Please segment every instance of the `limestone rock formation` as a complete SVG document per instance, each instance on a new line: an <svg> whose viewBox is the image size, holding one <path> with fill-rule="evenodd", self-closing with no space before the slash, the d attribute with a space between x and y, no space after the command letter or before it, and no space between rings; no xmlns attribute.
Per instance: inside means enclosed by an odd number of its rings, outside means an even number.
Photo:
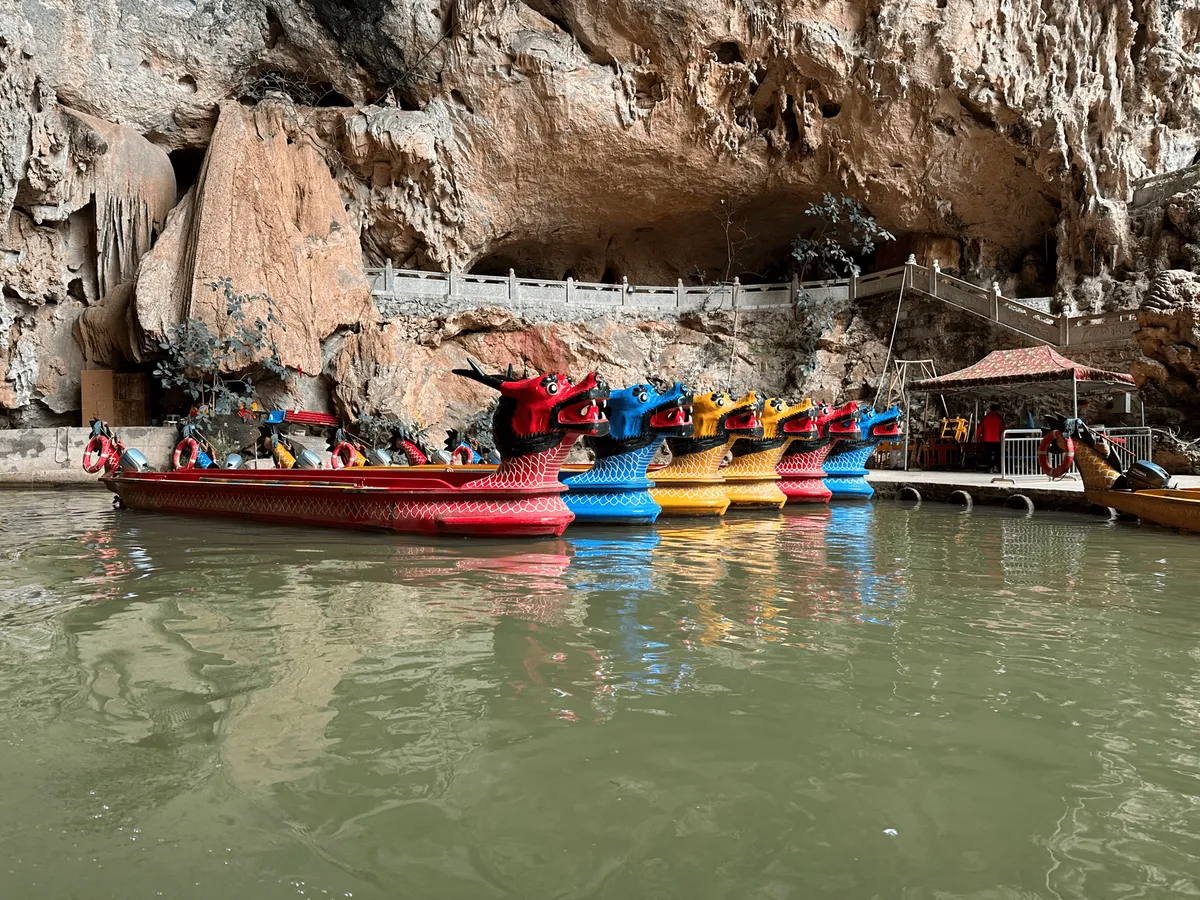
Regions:
<svg viewBox="0 0 1200 900"><path fill-rule="evenodd" d="M287 328L271 330L283 364L309 374L322 371L321 342L342 327L359 326L374 318L369 288L363 275L360 241L327 164L290 110L268 103L249 110L235 103L224 103L202 171L190 194L175 212L158 244L144 261L134 291L135 316L149 353L168 327L189 316L220 324L226 319L225 300L211 285L228 277L237 292L269 295L277 305L277 313ZM265 307L247 312L267 319Z"/></svg>
<svg viewBox="0 0 1200 900"><path fill-rule="evenodd" d="M164 330L189 313L220 321L205 282L227 274L241 290L280 300L288 330L277 335L287 362L316 379L296 386L300 396L357 408L393 404L396 389L425 416L442 415L411 380L469 351L513 352L516 335L547 348L527 359L605 362L634 371L647 360L716 377L722 352L735 343L719 323L577 323L552 329L498 321L458 331L451 321L375 323L361 269L391 259L398 265L639 283L783 277L792 238L810 226L802 210L825 192L852 195L900 239L892 252L935 256L966 279L1000 282L1008 295L1054 295L1060 308L1083 311L1136 306L1156 270L1200 265L1191 200L1131 211L1135 179L1200 163L1200 9L1185 0L647 0L232 0L215 5L119 0L66 13L47 0L0 7L0 279L0 407L66 411L75 359L60 352L64 322L73 325L79 357L114 366L145 364ZM822 341L812 385L848 390L877 378L887 347L877 318L850 311ZM734 370L743 356L798 381L796 347L738 340ZM68 373L62 387L36 387L60 360Z"/></svg>
<svg viewBox="0 0 1200 900"><path fill-rule="evenodd" d="M1180 411L1182 419L1191 419L1190 425L1194 425L1194 414L1200 411L1200 394L1196 391L1200 380L1200 274L1182 270L1167 270L1155 279L1138 314L1138 330L1136 335L1143 357L1136 362L1133 372L1141 387L1148 387L1165 397L1168 406Z"/></svg>

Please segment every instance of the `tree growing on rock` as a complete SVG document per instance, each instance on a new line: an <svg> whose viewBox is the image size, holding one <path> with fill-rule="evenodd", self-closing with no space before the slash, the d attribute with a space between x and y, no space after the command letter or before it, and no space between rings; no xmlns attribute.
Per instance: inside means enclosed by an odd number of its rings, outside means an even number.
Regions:
<svg viewBox="0 0 1200 900"><path fill-rule="evenodd" d="M801 285L796 295L797 346L800 356L800 376L807 377L817 366L816 354L822 335L831 328L838 305L827 292L813 293L803 286L805 280L841 279L856 276L861 272L860 262L874 252L878 243L895 240L895 236L880 226L859 202L848 196L836 197L826 192L821 201L812 204L803 212L806 218L815 222L815 227L797 236L793 241L791 254Z"/></svg>
<svg viewBox="0 0 1200 900"><path fill-rule="evenodd" d="M224 298L224 314L215 329L198 317L189 317L168 329L159 347L165 355L152 372L165 389L179 389L192 400L195 420L205 421L216 415L228 415L252 404L256 398L256 387L248 371L257 367L285 381L290 372L282 363L277 346L270 338L271 325L286 330L277 313L277 304L269 295L240 293L234 290L231 279L226 276L206 285ZM265 305L266 317L249 318L248 309Z"/></svg>

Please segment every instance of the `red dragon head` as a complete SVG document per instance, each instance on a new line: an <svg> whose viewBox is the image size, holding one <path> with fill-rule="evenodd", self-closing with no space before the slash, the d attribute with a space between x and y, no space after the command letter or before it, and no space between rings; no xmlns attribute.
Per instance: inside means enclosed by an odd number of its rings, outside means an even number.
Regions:
<svg viewBox="0 0 1200 900"><path fill-rule="evenodd" d="M844 440L858 440L861 435L859 423L861 416L858 403L854 401L850 401L839 407L829 410L818 420L824 436Z"/></svg>
<svg viewBox="0 0 1200 900"><path fill-rule="evenodd" d="M506 375L487 375L474 360L468 360L471 369L455 369L454 373L482 383L500 392L501 398L493 420L493 439L502 457L510 458L543 451L559 445L568 433L598 436L608 434L609 426L605 413L605 402L609 395L609 386L593 371L577 385L563 374L538 375L516 380L511 365Z"/></svg>

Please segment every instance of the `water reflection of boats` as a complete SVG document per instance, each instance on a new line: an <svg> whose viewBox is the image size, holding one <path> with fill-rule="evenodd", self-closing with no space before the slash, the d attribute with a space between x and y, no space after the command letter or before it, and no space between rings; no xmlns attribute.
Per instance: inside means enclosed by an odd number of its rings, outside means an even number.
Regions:
<svg viewBox="0 0 1200 900"><path fill-rule="evenodd" d="M570 542L575 552L572 585L575 589L587 592L588 620L598 628L611 630L613 639L609 649L601 655L601 666L612 688L600 692L599 696L615 696L624 690L648 694L681 691L690 679L693 669L687 661L672 662L672 648L668 641L651 639L651 633L663 637L662 621L651 624L648 610L657 609L656 584L667 580L657 567L656 552L663 541L657 532L643 532L629 537L575 539Z"/></svg>
<svg viewBox="0 0 1200 900"><path fill-rule="evenodd" d="M847 582L842 611L853 615L861 621L889 625L893 624L882 610L896 606L902 595L903 581L899 571L881 573L875 546L875 506L868 504L831 507L829 524L826 533L828 560L827 571L838 571Z"/></svg>

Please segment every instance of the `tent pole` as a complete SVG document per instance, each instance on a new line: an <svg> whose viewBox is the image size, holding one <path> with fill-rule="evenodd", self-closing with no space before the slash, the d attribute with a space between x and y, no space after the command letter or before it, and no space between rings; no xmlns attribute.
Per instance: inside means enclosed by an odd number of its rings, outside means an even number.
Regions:
<svg viewBox="0 0 1200 900"><path fill-rule="evenodd" d="M1141 410L1141 426L1145 428L1145 414L1144 399L1139 397L1139 402Z"/></svg>
<svg viewBox="0 0 1200 900"><path fill-rule="evenodd" d="M1078 401L1078 379L1073 374L1073 398L1074 412L1073 417L1077 420L1079 416Z"/></svg>

